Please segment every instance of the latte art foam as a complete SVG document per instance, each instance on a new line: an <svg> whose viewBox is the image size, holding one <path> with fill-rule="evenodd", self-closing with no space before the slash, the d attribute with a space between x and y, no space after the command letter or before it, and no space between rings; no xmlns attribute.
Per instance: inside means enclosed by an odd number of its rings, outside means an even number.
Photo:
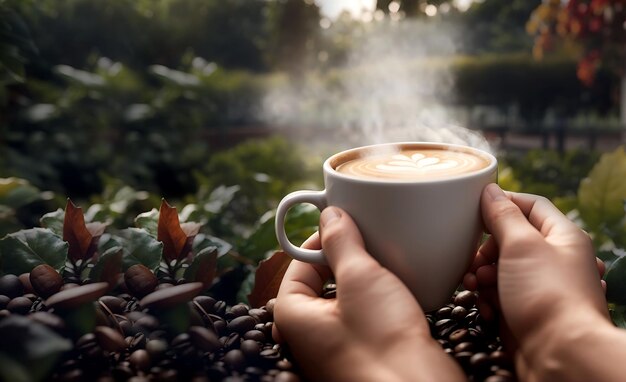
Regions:
<svg viewBox="0 0 626 382"><path fill-rule="evenodd" d="M489 163L487 159L480 156L464 152L432 149L410 149L388 154L370 155L350 160L340 164L335 168L338 172L357 177L375 179L404 180L417 180L447 178L466 174L478 171L487 167Z"/></svg>

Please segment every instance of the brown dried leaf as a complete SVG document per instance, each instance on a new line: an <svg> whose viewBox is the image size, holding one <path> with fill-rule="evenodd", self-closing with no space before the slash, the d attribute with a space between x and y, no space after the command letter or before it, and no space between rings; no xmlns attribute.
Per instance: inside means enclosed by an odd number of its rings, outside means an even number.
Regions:
<svg viewBox="0 0 626 382"><path fill-rule="evenodd" d="M163 256L166 261L178 260L183 258L191 251L193 240L199 229L199 224L196 228L193 224L185 224L185 229L192 235L188 235L181 226L176 208L171 206L163 199L160 207L157 231L157 240L163 242Z"/></svg>
<svg viewBox="0 0 626 382"><path fill-rule="evenodd" d="M106 226L101 223L91 223L89 228L85 223L84 216L80 207L76 207L69 198L66 205L63 229L63 239L69 243L68 256L71 261L84 260L90 259L96 251L99 237L103 233Z"/></svg>
<svg viewBox="0 0 626 382"><path fill-rule="evenodd" d="M282 251L277 251L269 258L260 262L255 275L255 284L252 292L248 295L248 299L252 307L260 307L266 304L268 300L276 297L282 280L287 269L292 259L289 255Z"/></svg>

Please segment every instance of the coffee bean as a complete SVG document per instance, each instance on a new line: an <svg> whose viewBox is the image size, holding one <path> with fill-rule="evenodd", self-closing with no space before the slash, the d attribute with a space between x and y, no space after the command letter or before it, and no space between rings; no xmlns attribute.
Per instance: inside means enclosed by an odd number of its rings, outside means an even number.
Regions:
<svg viewBox="0 0 626 382"><path fill-rule="evenodd" d="M186 303L202 290L203 284L199 282L195 282L191 283L183 284L153 292L142 298L140 305L146 308L157 309L157 310L175 306L184 303Z"/></svg>
<svg viewBox="0 0 626 382"><path fill-rule="evenodd" d="M45 305L49 308L62 309L68 309L82 305L93 301L104 295L109 288L109 284L105 282L99 282L101 283L96 283L84 285L61 291L51 296L45 301Z"/></svg>
<svg viewBox="0 0 626 382"><path fill-rule="evenodd" d="M166 352L168 348L168 345L166 341L161 339L152 339L146 342L145 349L149 354L151 359L158 361L164 357Z"/></svg>
<svg viewBox="0 0 626 382"><path fill-rule="evenodd" d="M228 373L228 372L224 366L215 364L211 366L210 366L207 372L207 375L211 380L222 381Z"/></svg>
<svg viewBox="0 0 626 382"><path fill-rule="evenodd" d="M249 315L257 320L257 322L261 323L265 323L269 321L271 321L272 318L270 314L264 309L260 309L254 308L256 309L251 309L248 311L248 315Z"/></svg>
<svg viewBox="0 0 626 382"><path fill-rule="evenodd" d="M490 363L490 361L489 356L485 353L481 352L473 355L470 359L470 364L475 370L479 371L483 371L487 369Z"/></svg>
<svg viewBox="0 0 626 382"><path fill-rule="evenodd" d="M215 314L222 315L225 313L226 309L226 303L223 301L217 301L214 306L213 311Z"/></svg>
<svg viewBox="0 0 626 382"><path fill-rule="evenodd" d="M500 366L507 366L511 364L511 361L507 354L502 351L494 351L489 355L492 362L493 363Z"/></svg>
<svg viewBox="0 0 626 382"><path fill-rule="evenodd" d="M123 313L124 307L126 303L127 302L118 297L112 296L107 296L109 295L100 297L99 301L105 305L111 312L115 314L119 314Z"/></svg>
<svg viewBox="0 0 626 382"><path fill-rule="evenodd" d="M213 323L213 327L214 327L216 332L218 335L223 334L226 332L227 323L223 320L218 320L220 321L214 321Z"/></svg>
<svg viewBox="0 0 626 382"><path fill-rule="evenodd" d="M466 329L461 328L463 329L458 329L453 332L449 335L449 339L452 343L457 344L466 341L469 337L469 331Z"/></svg>
<svg viewBox="0 0 626 382"><path fill-rule="evenodd" d="M22 284L22 285L24 289L24 293L31 293L35 292L30 281L30 273L22 273L22 274L18 276L18 278Z"/></svg>
<svg viewBox="0 0 626 382"><path fill-rule="evenodd" d="M133 376L126 382L148 382L151 380L144 376Z"/></svg>
<svg viewBox="0 0 626 382"><path fill-rule="evenodd" d="M463 368L467 367L471 358L473 355L473 353L465 351L465 352L456 353L454 356L456 360L460 363Z"/></svg>
<svg viewBox="0 0 626 382"><path fill-rule="evenodd" d="M147 342L146 337L144 333L136 333L132 338L130 342L128 347L130 351L132 351L140 349L144 349Z"/></svg>
<svg viewBox="0 0 626 382"><path fill-rule="evenodd" d="M123 352L126 348L126 342L123 336L117 331L111 328L103 326L97 326L94 331L98 344L105 350L112 352Z"/></svg>
<svg viewBox="0 0 626 382"><path fill-rule="evenodd" d="M33 289L39 296L46 298L60 291L61 287L63 284L63 278L54 268L46 264L40 264L31 270L29 279Z"/></svg>
<svg viewBox="0 0 626 382"><path fill-rule="evenodd" d="M265 372L262 368L253 366L250 366L245 368L244 372L250 376L254 377L255 379L261 377Z"/></svg>
<svg viewBox="0 0 626 382"><path fill-rule="evenodd" d="M279 352L275 349L264 349L266 350L262 350L259 354L262 358L269 360L276 360L281 357L280 356Z"/></svg>
<svg viewBox="0 0 626 382"><path fill-rule="evenodd" d="M242 304L237 304L229 309L225 314L225 318L231 320L235 318L243 316L248 315L248 310L250 309L246 306Z"/></svg>
<svg viewBox="0 0 626 382"><path fill-rule="evenodd" d="M197 303L198 303L205 312L209 314L214 313L214 308L216 301L215 299L209 296L201 295L202 296L197 296L192 300Z"/></svg>
<svg viewBox="0 0 626 382"><path fill-rule="evenodd" d="M258 330L249 330L251 331L247 331L244 335L244 339L257 341L262 343L265 342L266 337L264 333Z"/></svg>
<svg viewBox="0 0 626 382"><path fill-rule="evenodd" d="M129 357L129 362L136 370L145 371L150 368L150 358L149 354L146 350L140 349L133 352Z"/></svg>
<svg viewBox="0 0 626 382"><path fill-rule="evenodd" d="M244 353L238 349L234 349L227 352L224 356L224 363L230 368L236 370L242 370L245 366L245 358Z"/></svg>
<svg viewBox="0 0 626 382"><path fill-rule="evenodd" d="M492 375L485 379L484 382L511 382L515 379L500 375Z"/></svg>
<svg viewBox="0 0 626 382"><path fill-rule="evenodd" d="M235 333L231 333L230 335L226 337L221 337L225 340L222 341L220 338L220 341L225 350L230 350L236 347L239 347L240 342L240 338L239 334Z"/></svg>
<svg viewBox="0 0 626 382"><path fill-rule="evenodd" d="M336 298L337 294L337 291L335 290L331 290L323 293L323 298L328 299L332 299Z"/></svg>
<svg viewBox="0 0 626 382"><path fill-rule="evenodd" d="M446 319L450 318L452 310L452 308L446 306L441 308L435 313L435 315L438 320Z"/></svg>
<svg viewBox="0 0 626 382"><path fill-rule="evenodd" d="M8 317L11 313L9 310L5 309L1 310L0 311L0 318Z"/></svg>
<svg viewBox="0 0 626 382"><path fill-rule="evenodd" d="M286 359L282 359L284 360L281 360L276 363L276 367L277 367L282 370L287 371L292 369L293 367L292 363Z"/></svg>
<svg viewBox="0 0 626 382"><path fill-rule="evenodd" d="M448 336L453 332L458 329L456 328L458 327L456 323L454 323L440 330L439 335L444 338L450 337Z"/></svg>
<svg viewBox="0 0 626 382"><path fill-rule="evenodd" d="M276 300L277 299L273 298L269 300L268 300L265 306L266 311L273 317L274 312L274 308Z"/></svg>
<svg viewBox="0 0 626 382"><path fill-rule="evenodd" d="M206 352L214 352L219 349L221 345L216 335L212 332L204 327L196 326L192 326L188 331L192 344L199 349Z"/></svg>
<svg viewBox="0 0 626 382"><path fill-rule="evenodd" d="M12 313L16 314L25 315L29 313L33 304L31 300L25 297L20 296L14 298L8 303L6 308Z"/></svg>
<svg viewBox="0 0 626 382"><path fill-rule="evenodd" d="M0 277L0 295L4 295L12 299L19 296L22 296L24 292L24 288L18 277L18 276L12 274L8 274Z"/></svg>
<svg viewBox="0 0 626 382"><path fill-rule="evenodd" d="M476 296L474 292L469 291L465 290L467 291L462 291L457 294L454 298L454 304L462 306L467 309L471 308L476 302Z"/></svg>
<svg viewBox="0 0 626 382"><path fill-rule="evenodd" d="M156 380L160 382L178 382L179 380L179 375L177 371L173 369L169 369L161 372Z"/></svg>
<svg viewBox="0 0 626 382"><path fill-rule="evenodd" d="M242 334L248 331L254 329L257 322L253 317L249 316L242 316L234 319L227 324L227 329L232 332L236 332Z"/></svg>
<svg viewBox="0 0 626 382"><path fill-rule="evenodd" d="M511 371L504 369L498 369L494 371L494 374L501 376L507 377L513 379L514 377L513 373Z"/></svg>
<svg viewBox="0 0 626 382"><path fill-rule="evenodd" d="M139 328L147 331L151 331L156 329L159 327L159 323L158 319L151 315L145 314L144 315L135 321L133 325Z"/></svg>
<svg viewBox="0 0 626 382"><path fill-rule="evenodd" d="M124 275L125 284L129 291L136 297L141 298L153 292L158 284L158 279L154 273L147 267L141 264L135 264L127 269Z"/></svg>
<svg viewBox="0 0 626 382"><path fill-rule="evenodd" d="M0 310L5 309L8 304L11 300L12 299L5 295L0 295Z"/></svg>
<svg viewBox="0 0 626 382"><path fill-rule="evenodd" d="M474 350L475 346L472 342L463 342L458 344L454 347L454 351L457 353L464 352L471 352Z"/></svg>
<svg viewBox="0 0 626 382"><path fill-rule="evenodd" d="M274 381L277 382L299 382L300 378L295 374L291 372L287 371L281 371L281 372L277 374Z"/></svg>
<svg viewBox="0 0 626 382"><path fill-rule="evenodd" d="M462 306L456 306L451 312L451 318L456 320L459 321L463 319L467 314L467 309Z"/></svg>
<svg viewBox="0 0 626 382"><path fill-rule="evenodd" d="M240 349L244 354L247 358L250 358L258 356L259 352L261 351L261 347L258 342L257 342L253 340L243 340L240 345Z"/></svg>
<svg viewBox="0 0 626 382"><path fill-rule="evenodd" d="M454 324L454 323L455 322L450 319L441 319L435 322L435 328L439 330Z"/></svg>

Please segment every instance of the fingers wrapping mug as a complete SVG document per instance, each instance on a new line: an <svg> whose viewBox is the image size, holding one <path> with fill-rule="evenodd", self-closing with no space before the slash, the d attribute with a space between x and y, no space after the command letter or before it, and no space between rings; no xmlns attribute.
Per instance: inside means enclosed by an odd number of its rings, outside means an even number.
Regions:
<svg viewBox="0 0 626 382"><path fill-rule="evenodd" d="M279 243L285 252L298 260L314 263L325 263L323 250L309 250L296 247L288 239L285 230L285 216L291 206L301 203L311 203L321 210L329 205L340 207L351 215L362 234L368 251L382 265L394 273L407 285L425 311L433 310L445 304L459 284L474 255L482 233L482 224L480 212L480 198L483 188L497 179L497 160L493 155L477 149L457 145L437 143L407 142L360 147L335 154L325 161L323 167L325 191L297 191L286 196L279 205L276 217L276 232Z"/></svg>

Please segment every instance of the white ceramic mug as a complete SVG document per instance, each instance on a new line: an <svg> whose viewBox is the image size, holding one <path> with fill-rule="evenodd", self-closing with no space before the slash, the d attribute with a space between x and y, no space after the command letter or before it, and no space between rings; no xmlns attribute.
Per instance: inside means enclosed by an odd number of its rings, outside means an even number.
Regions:
<svg viewBox="0 0 626 382"><path fill-rule="evenodd" d="M457 287L475 255L483 229L480 211L480 197L485 185L497 181L497 160L493 155L473 148L457 145L436 143L407 142L357 148L336 154L327 159L323 165L325 191L296 191L283 198L278 207L275 227L278 240L284 251L297 260L312 263L325 263L323 250L309 250L294 246L287 237L284 226L286 213L294 204L311 203L321 210L330 205L339 207L348 212L356 223L364 239L368 252L384 266L398 276L412 292L425 311L431 311L446 304ZM342 158L348 157L359 151L399 147L411 145L426 149L442 149L470 153L486 159L488 165L481 170L448 178L408 181L395 181L359 178L341 173L335 170Z"/></svg>

